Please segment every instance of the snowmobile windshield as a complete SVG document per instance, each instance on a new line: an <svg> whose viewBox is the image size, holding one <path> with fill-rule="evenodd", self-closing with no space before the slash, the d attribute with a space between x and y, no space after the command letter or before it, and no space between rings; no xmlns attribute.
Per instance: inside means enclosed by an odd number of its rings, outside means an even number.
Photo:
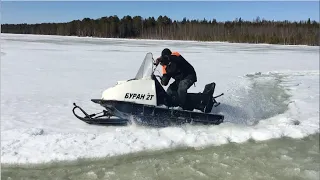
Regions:
<svg viewBox="0 0 320 180"><path fill-rule="evenodd" d="M150 79L153 72L153 57L152 53L148 52L150 53L147 53L137 73L135 77L135 79Z"/></svg>

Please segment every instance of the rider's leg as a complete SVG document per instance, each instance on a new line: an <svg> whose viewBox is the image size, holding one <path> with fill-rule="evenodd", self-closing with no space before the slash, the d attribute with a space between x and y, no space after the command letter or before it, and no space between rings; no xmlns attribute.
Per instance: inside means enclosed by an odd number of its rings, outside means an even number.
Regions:
<svg viewBox="0 0 320 180"><path fill-rule="evenodd" d="M181 108L187 107L188 103L187 105L187 90L193 85L195 81L190 77L188 77L180 81L177 92L178 92L179 99L180 103L179 102Z"/></svg>

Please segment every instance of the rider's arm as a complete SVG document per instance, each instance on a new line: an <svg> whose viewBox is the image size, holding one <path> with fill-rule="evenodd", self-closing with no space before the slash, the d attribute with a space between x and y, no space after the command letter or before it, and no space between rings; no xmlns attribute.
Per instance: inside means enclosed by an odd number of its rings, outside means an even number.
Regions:
<svg viewBox="0 0 320 180"><path fill-rule="evenodd" d="M175 73L176 69L176 63L172 62L170 62L165 68L165 72L162 77L161 84L165 86L168 84L173 74Z"/></svg>

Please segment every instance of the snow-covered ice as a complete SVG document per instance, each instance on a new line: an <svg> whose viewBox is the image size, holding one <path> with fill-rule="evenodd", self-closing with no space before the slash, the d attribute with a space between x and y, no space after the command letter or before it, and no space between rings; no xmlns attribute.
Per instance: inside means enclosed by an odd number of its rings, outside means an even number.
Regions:
<svg viewBox="0 0 320 180"><path fill-rule="evenodd" d="M1 34L1 157L2 163L33 163L46 162L54 160L69 160L86 157L99 157L116 155L138 151L177 147L182 146L200 147L235 142L241 143L250 139L263 140L285 136L300 138L319 131L319 47L297 46L237 44L202 42L110 39L46 36ZM113 85L119 80L123 80L131 78L135 75L146 53L151 52L157 57L165 46L181 52L185 58L193 64L198 74L198 81L195 87L191 87L190 91L197 92L201 91L205 84L213 81L217 83L216 94L225 93L219 100L222 104L215 111L224 114L226 118L224 123L218 126L194 126L186 125L181 127L151 128L137 126L119 127L108 127L87 125L74 117L71 110L73 101L90 112L100 111L101 107L91 102L91 98L100 98L103 90Z"/></svg>

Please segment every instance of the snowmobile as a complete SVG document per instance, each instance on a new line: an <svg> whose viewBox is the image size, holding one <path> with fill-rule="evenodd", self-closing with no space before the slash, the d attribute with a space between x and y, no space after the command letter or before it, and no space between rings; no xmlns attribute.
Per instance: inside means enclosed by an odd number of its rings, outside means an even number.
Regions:
<svg viewBox="0 0 320 180"><path fill-rule="evenodd" d="M80 107L74 103L73 114L79 119L89 124L119 125L121 126L133 123L146 126L156 126L160 127L185 124L185 123L194 124L210 124L217 125L223 122L224 116L220 114L212 114L210 113L213 107L217 107L220 103L216 102L216 98L222 96L223 94L213 97L216 84L213 82L206 85L202 93L188 93L187 100L189 105L183 109L179 109L179 105L172 100L174 97L168 95L157 78L161 79L161 75L154 75L157 68L152 52L146 53L146 55L135 77L135 78L123 81L118 81L115 86L109 88L103 91L101 99L91 99L91 101L100 105L105 108L101 113L89 114ZM81 117L74 112L78 108L85 116Z"/></svg>

